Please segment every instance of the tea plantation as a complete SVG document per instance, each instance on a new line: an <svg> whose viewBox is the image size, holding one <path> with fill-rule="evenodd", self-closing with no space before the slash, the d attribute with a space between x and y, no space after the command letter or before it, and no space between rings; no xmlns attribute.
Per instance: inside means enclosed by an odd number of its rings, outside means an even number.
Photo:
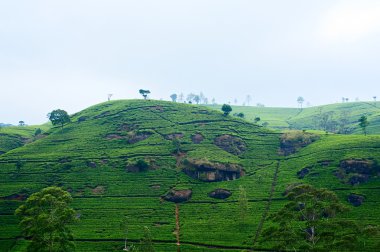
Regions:
<svg viewBox="0 0 380 252"><path fill-rule="evenodd" d="M63 128L55 127L47 131L44 136L17 148L6 148L0 158L0 251L25 251L28 241L23 239L14 210L31 194L53 184L70 192L74 199L72 205L77 212L77 222L72 225L77 251L121 251L124 247L124 231L120 229L120 224L126 217L128 221L128 244L137 243L142 238L144 225L150 229L156 251L177 251L179 242L181 251L214 251L271 250L274 245L262 240L262 231L272 223L266 217L286 203L283 193L294 183L307 183L335 191L341 199L351 210L343 218L355 220L367 225L380 225L379 195L380 191L379 165L380 161L380 136L342 135L322 134L310 143L294 150L294 154L281 156L281 133L250 123L245 120L231 116L224 116L221 112L200 106L148 100L119 100L96 105L71 116L71 122ZM246 191L248 200L248 214L243 218L239 206L239 187ZM365 239L365 250L375 252L380 243L380 236ZM351 194L362 196L360 205L352 206L358 203L348 199ZM211 197L213 192L220 197Z"/></svg>
<svg viewBox="0 0 380 252"><path fill-rule="evenodd" d="M241 106L233 106L233 113L244 113L246 119L252 122L256 116L260 118L259 124L268 123L267 127L278 130L297 129L304 129L313 130L318 129L322 130L324 126L329 126L327 131L338 131L343 122L347 134L362 134L362 131L358 125L358 119L363 115L367 116L369 123L368 130L368 134L380 134L380 102L346 102L344 103L339 103L306 108L287 108L265 107ZM221 106L220 105L209 105L209 107L219 111ZM319 125L324 119L327 125Z"/></svg>

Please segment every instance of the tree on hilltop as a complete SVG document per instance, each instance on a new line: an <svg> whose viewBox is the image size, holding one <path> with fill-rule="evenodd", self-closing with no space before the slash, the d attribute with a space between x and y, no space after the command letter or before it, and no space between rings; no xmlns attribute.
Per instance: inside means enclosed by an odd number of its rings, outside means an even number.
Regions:
<svg viewBox="0 0 380 252"><path fill-rule="evenodd" d="M227 104L223 104L222 108L220 109L224 112L224 116L230 115L228 114L232 111L232 107L231 106Z"/></svg>
<svg viewBox="0 0 380 252"><path fill-rule="evenodd" d="M68 206L72 199L71 195L67 192L58 187L49 187L43 189L39 192L33 194L27 199L25 203L16 209L15 214L19 216L21 219L20 225L25 236L30 238L31 241L28 246L28 251L40 251L44 252L59 251L73 251L74 249L73 237L70 230L67 225L74 222L75 218L75 211Z"/></svg>
<svg viewBox="0 0 380 252"><path fill-rule="evenodd" d="M145 90L141 89L140 88L139 93L144 97L145 101L149 93L150 94L151 93L150 90Z"/></svg>
<svg viewBox="0 0 380 252"><path fill-rule="evenodd" d="M297 99L297 102L299 103L301 110L304 102L304 98L301 96L300 95Z"/></svg>
<svg viewBox="0 0 380 252"><path fill-rule="evenodd" d="M170 97L174 103L175 102L177 101L177 94L173 93L175 94L170 95Z"/></svg>
<svg viewBox="0 0 380 252"><path fill-rule="evenodd" d="M60 123L62 130L64 125L65 124L71 122L70 118L67 112L63 110L59 109L55 110L51 111L53 112L48 113L48 115L47 116L53 125L59 125Z"/></svg>

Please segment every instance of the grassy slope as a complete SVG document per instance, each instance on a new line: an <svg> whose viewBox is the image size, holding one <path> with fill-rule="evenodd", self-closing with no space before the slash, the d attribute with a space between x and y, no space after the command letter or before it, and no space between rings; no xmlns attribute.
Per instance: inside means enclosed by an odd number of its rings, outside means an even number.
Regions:
<svg viewBox="0 0 380 252"><path fill-rule="evenodd" d="M297 129L314 129L316 128L314 119L312 118L319 114L320 110L324 113L329 112L334 112L334 120L338 120L344 110L349 112L348 118L350 122L350 126L355 129L354 134L362 134L361 130L358 126L358 119L363 115L367 115L370 123L368 130L368 134L380 134L380 102L375 103L373 102L351 102L349 103L339 103L315 107L305 108L301 111L296 108L277 108L265 107L233 106L233 113L243 112L245 114L247 121L252 121L258 115L261 119L260 123L267 122L269 123L268 127L281 130L290 128ZM209 106L214 109L219 110L221 106Z"/></svg>
<svg viewBox="0 0 380 252"><path fill-rule="evenodd" d="M329 135L303 149L298 153L285 158L277 156L279 143L278 134L231 117L225 118L219 113L203 107L164 102L135 100L131 101L116 101L93 106L73 116L73 123L65 127L62 131L58 128L52 130L49 136L0 156L0 197L20 193L23 188L31 193L49 185L56 184L72 191L74 198L73 205L80 214L80 221L73 226L79 251L106 251L121 250L123 243L119 223L124 216L129 217L129 239L138 240L142 234L142 226L147 225L151 229L158 251L175 251L175 207L173 203L162 201L159 197L172 188L189 188L193 190L192 200L180 205L181 242L183 251L199 251L208 250L223 251L219 246L249 248L262 222L264 228L271 223L265 222L266 210L273 211L284 204L282 193L288 184L303 181L336 190L344 203L349 192L361 192L367 196L365 203L351 211L346 217L356 219L364 219L367 223L379 224L378 196L380 183L378 178L362 185L353 187L342 183L332 174L340 160L351 157L374 158L379 161L380 136L349 136ZM166 134L182 133L181 146L191 158L207 158L214 161L243 164L247 176L233 181L207 183L195 180L178 171L175 157L171 154L174 148L172 141L165 139ZM22 202L15 200L0 200L0 234L1 251L13 246L14 251L22 251L26 242L14 240L20 233L13 211ZM239 135L247 144L249 149L240 156L230 154L213 145L213 138L223 134ZM148 139L129 145L125 139L106 140L108 134L128 134L120 131L120 126L125 124L134 125L140 130L153 133ZM239 224L238 189L241 184L247 190L250 213L245 225ZM125 172L126 163L139 158L153 160L156 169L139 173ZM206 195L215 188L225 188L232 191L232 196L225 200L212 199ZM307 166L315 166L314 171L318 176L306 176L303 180L297 179L296 172ZM15 161L21 157L27 161L19 175L15 171ZM194 144L190 138L193 133L201 133L206 139L200 144ZM320 160L332 160L328 167L316 166ZM258 239L254 247L261 248L266 245ZM102 186L105 191L99 193L92 189ZM268 201L274 183L273 201ZM96 162L96 167L88 167L88 161ZM85 121L77 122L80 117L86 117ZM278 180L273 183L274 177Z"/></svg>
<svg viewBox="0 0 380 252"><path fill-rule="evenodd" d="M39 128L44 131L46 131L51 127L47 124L43 124L45 125L37 126L16 126L4 127L0 128L0 153L4 153L9 151L10 150L20 147L29 142L33 140L33 137L35 132L37 128Z"/></svg>
<svg viewBox="0 0 380 252"><path fill-rule="evenodd" d="M250 237L255 231L259 222L268 196L275 165L276 152L278 147L278 134L232 117L224 117L221 113L201 107L157 101L140 101L115 101L94 106L73 116L73 122L62 130L55 127L47 137L6 153L0 159L0 178L1 182L0 197L8 196L20 192L23 187L28 191L33 192L49 185L56 184L71 190L74 197L73 205L81 215L81 220L73 227L75 235L81 245L86 241L95 249L90 241L109 240L109 242L97 243L97 251L105 251L116 244L119 249L123 243L113 241L124 237L118 227L124 215L130 219L130 239L139 239L142 234L142 228L145 224L150 227L155 240L164 242L160 245L163 251L167 251L166 242L173 245L175 240L174 230L175 226L174 203L163 202L160 197L171 188L189 188L193 190L193 197L189 202L180 205L181 236L182 243L196 243L216 245L244 246L251 241ZM183 133L184 137L180 139L182 148L190 158L206 158L212 161L242 164L248 174L244 177L236 181L208 183L197 181L178 171L175 158L172 154L174 147L171 140L166 140L165 136L172 133ZM12 214L19 201L3 199L0 203L1 222L7 224L0 226L0 238L7 238L11 240L20 235L16 219ZM214 145L214 138L224 134L238 135L248 144L248 150L240 156L232 155ZM243 231L237 221L238 215L237 202L239 185L244 185L248 192L249 198L257 202L250 203L250 209L258 214L249 217L247 226ZM135 125L141 131L147 131L153 133L149 138L131 145L124 139L105 139L108 134L128 134L119 130L123 124ZM125 169L127 162L143 158L153 161L156 169L139 173L128 173ZM227 200L216 200L206 196L211 190L222 187L229 189L234 195ZM193 133L201 133L205 138L201 144L194 144L190 138ZM19 175L15 171L15 163L20 156L26 162ZM104 193L97 193L92 190L98 186L104 187ZM98 165L94 168L86 166L90 160ZM86 121L76 122L80 117L86 117ZM257 183L257 175L262 176L261 182ZM64 156L71 162L61 161Z"/></svg>

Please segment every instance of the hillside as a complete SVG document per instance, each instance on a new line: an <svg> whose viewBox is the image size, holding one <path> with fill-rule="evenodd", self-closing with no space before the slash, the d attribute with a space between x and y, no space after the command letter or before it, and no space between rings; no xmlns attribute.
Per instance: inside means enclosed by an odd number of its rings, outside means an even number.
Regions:
<svg viewBox="0 0 380 252"><path fill-rule="evenodd" d="M10 150L21 147L27 143L34 141L44 136L42 133L46 131L51 127L47 125L35 126L18 126L0 127L0 155L4 154ZM37 128L41 128L41 135L37 136L35 135Z"/></svg>
<svg viewBox="0 0 380 252"><path fill-rule="evenodd" d="M267 127L279 130L293 129L320 130L326 129L331 132L337 132L342 131L349 134L362 134L362 130L358 126L358 120L362 115L366 115L370 124L368 127L368 134L380 134L380 102L351 102L347 103L341 103L319 106L300 109L298 108L280 108L262 107L240 106L233 106L233 113L244 113L247 120L252 122L256 116L261 118L260 124L265 122L269 123ZM212 105L211 108L218 110L222 106ZM321 124L324 120L327 123Z"/></svg>
<svg viewBox="0 0 380 252"><path fill-rule="evenodd" d="M219 112L205 107L160 101L138 100L121 100L99 104L72 115L72 122L63 128L52 128L45 137L12 150L0 156L0 220L0 251L25 251L26 241L20 238L18 221L13 212L28 195L50 185L58 185L71 192L74 198L73 207L77 210L79 221L72 226L78 251L119 251L123 249L124 236L119 227L123 218L128 217L129 232L128 240L135 243L141 238L144 225L150 228L157 251L176 251L176 242L180 242L183 251L240 251L246 248L271 249L273 245L261 241L262 230L271 223L265 219L269 214L285 204L283 193L290 184L304 182L336 191L344 203L352 209L347 218L379 225L378 197L380 185L378 174L372 173L356 184L351 181L354 176L362 177L363 174L336 175L350 165L364 164L378 170L380 141L380 136L324 135L309 145L288 156L279 156L281 134L232 116L225 117ZM247 191L249 213L242 225L239 215L239 185ZM361 206L354 207L346 201L350 193L357 193L366 197ZM372 250L380 240L376 238L367 241L368 252ZM303 178L296 174L305 168ZM212 198L216 195L225 199Z"/></svg>

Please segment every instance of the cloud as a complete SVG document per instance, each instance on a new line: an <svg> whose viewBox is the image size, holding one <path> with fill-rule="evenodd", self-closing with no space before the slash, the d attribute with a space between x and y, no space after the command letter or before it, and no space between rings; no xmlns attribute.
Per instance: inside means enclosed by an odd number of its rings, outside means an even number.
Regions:
<svg viewBox="0 0 380 252"><path fill-rule="evenodd" d="M356 43L371 36L376 33L380 32L380 1L373 0L350 1L346 0L345 1L341 1L337 4L332 6L323 13L317 28L317 38L322 44L333 45L344 43Z"/></svg>

